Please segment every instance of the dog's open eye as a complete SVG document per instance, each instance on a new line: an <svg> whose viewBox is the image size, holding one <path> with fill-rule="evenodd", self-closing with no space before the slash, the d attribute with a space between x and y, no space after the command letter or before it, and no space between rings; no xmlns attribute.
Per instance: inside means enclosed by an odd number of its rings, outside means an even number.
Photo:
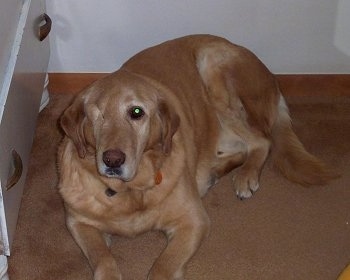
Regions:
<svg viewBox="0 0 350 280"><path fill-rule="evenodd" d="M129 111L129 115L131 119L136 120L137 120L143 117L145 113L144 114L144 110L141 107L137 106L132 107Z"/></svg>

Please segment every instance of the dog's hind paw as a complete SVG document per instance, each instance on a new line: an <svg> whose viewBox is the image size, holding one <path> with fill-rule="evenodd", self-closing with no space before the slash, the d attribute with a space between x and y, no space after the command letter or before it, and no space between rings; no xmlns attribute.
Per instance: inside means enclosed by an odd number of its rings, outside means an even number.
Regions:
<svg viewBox="0 0 350 280"><path fill-rule="evenodd" d="M237 175L233 177L233 183L236 193L237 197L242 200L248 198L249 198L257 191L259 187L259 183L258 178L257 176L242 176L241 174L237 174Z"/></svg>

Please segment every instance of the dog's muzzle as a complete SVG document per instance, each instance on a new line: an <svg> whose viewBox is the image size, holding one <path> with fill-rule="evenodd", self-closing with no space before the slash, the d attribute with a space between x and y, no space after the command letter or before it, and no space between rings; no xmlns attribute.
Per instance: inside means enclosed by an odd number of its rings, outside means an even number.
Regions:
<svg viewBox="0 0 350 280"><path fill-rule="evenodd" d="M105 170L106 175L111 176L121 176L122 174L122 170L121 166L124 164L126 157L125 153L118 149L113 149L115 150L108 150L104 152L103 151L102 159L106 167Z"/></svg>

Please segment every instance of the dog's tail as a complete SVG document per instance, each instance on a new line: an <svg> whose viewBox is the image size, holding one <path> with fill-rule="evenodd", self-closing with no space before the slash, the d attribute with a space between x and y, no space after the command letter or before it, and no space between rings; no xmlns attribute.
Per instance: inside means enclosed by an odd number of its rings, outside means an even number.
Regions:
<svg viewBox="0 0 350 280"><path fill-rule="evenodd" d="M272 157L275 165L287 179L305 186L318 185L322 185L339 176L335 171L328 167L320 160L306 151L303 145L293 131L288 109L282 95L281 97L278 110L278 117L272 129Z"/></svg>

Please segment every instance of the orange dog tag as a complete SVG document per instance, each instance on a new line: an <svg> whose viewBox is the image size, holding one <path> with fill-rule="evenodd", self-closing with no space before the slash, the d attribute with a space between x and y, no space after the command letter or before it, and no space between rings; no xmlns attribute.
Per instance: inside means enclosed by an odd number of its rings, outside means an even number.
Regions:
<svg viewBox="0 0 350 280"><path fill-rule="evenodd" d="M155 184L158 185L162 182L162 174L160 170L158 170L155 176Z"/></svg>

